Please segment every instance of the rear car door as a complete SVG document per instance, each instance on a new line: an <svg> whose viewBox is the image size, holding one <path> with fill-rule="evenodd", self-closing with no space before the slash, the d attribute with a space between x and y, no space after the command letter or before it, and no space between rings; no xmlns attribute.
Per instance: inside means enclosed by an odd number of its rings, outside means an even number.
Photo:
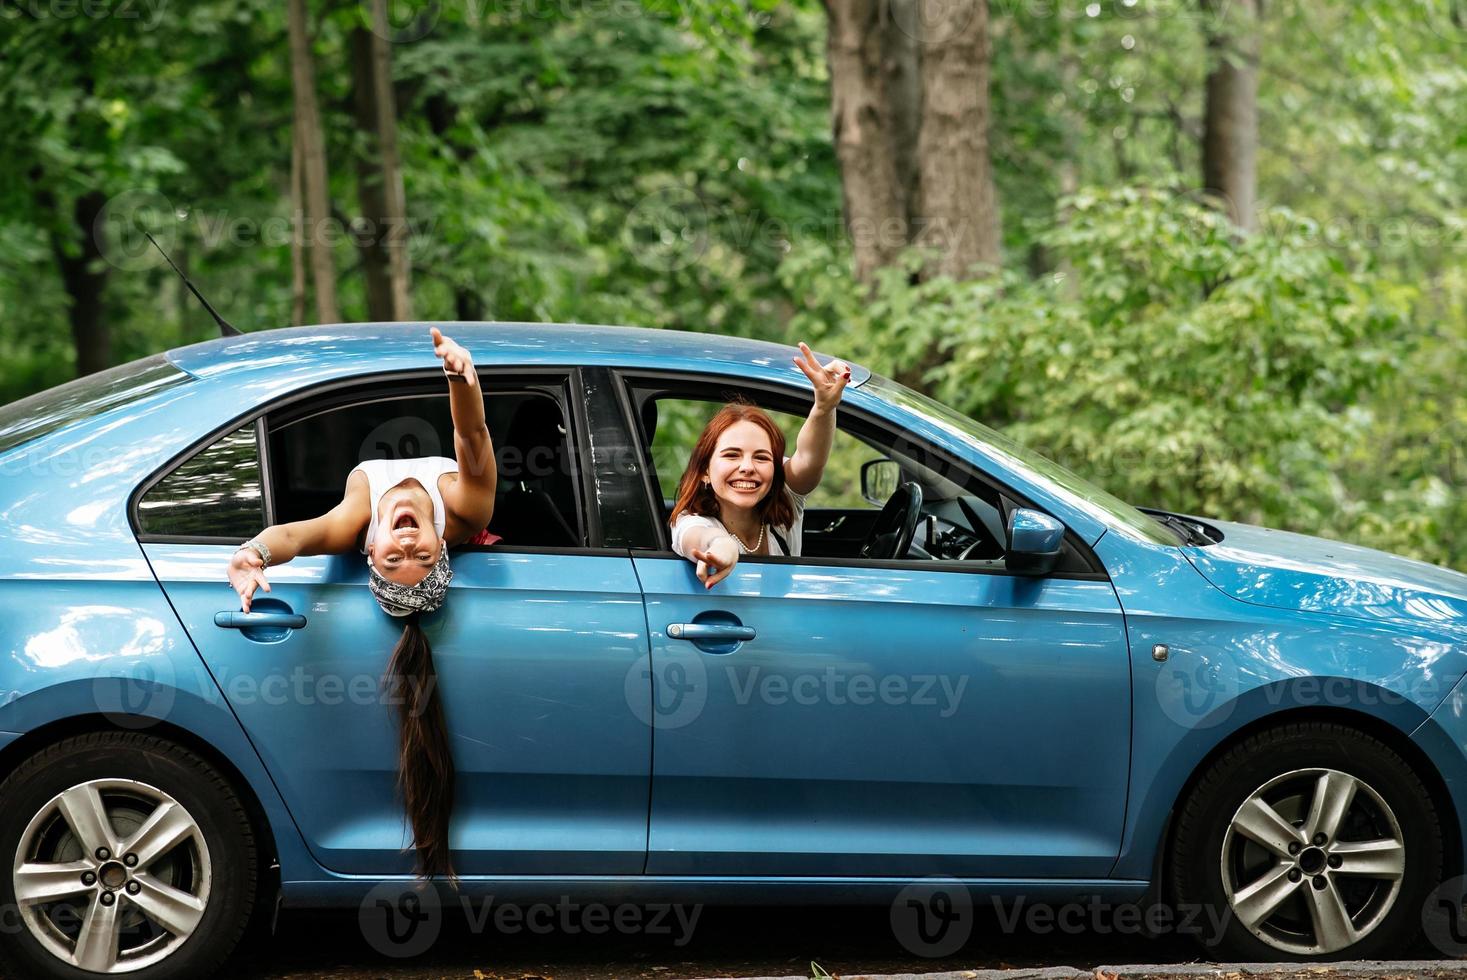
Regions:
<svg viewBox="0 0 1467 980"><path fill-rule="evenodd" d="M426 619L458 777L451 844L460 874L640 874L645 857L651 733L628 698L626 677L648 671L646 625L638 582L627 549L605 548L593 477L581 465L589 438L580 379L576 372L481 372L501 488L490 529L505 539L492 547L463 547L450 553L454 577L445 607ZM321 514L340 499L347 473L362 458L453 454L452 429L442 375L419 374L304 393L232 422L162 471L135 496L133 521L149 561L185 627L259 751L318 861L335 872L377 875L412 871L411 835L394 785L398 769L395 708L378 683L402 628L370 597L362 554L302 557L267 571L273 591L256 593L251 617L242 617L224 571L232 551L262 526Z"/></svg>

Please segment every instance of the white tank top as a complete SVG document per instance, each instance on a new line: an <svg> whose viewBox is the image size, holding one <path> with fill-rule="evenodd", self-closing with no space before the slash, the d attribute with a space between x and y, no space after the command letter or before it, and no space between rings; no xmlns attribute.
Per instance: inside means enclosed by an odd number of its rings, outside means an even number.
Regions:
<svg viewBox="0 0 1467 980"><path fill-rule="evenodd" d="M366 532L362 549L364 553L371 548L378 522L378 506L382 495L408 478L416 479L428 492L433 503L433 525L441 540L445 529L446 509L438 487L438 479L443 473L459 471L455 459L439 456L407 459L381 459L364 461L352 469L364 471L368 478L371 516Z"/></svg>

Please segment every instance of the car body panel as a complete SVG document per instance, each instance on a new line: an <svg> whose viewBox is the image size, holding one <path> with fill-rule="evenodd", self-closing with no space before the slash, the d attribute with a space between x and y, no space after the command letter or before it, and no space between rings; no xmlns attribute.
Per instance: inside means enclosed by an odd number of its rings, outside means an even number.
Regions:
<svg viewBox="0 0 1467 980"><path fill-rule="evenodd" d="M1115 860L1124 813L1128 765L1130 672L1123 621L1108 581L804 563L798 558L742 561L709 593L686 559L639 554L635 562L646 594L657 708L648 870L649 874L1059 876L1104 874ZM737 620L758 634L733 649L675 638L670 625ZM1047 730L1040 738L1026 722L1044 716Z"/></svg>
<svg viewBox="0 0 1467 980"><path fill-rule="evenodd" d="M1444 637L1425 636L1400 624L1261 607L1233 599L1212 586L1178 549L1147 545L1107 535L1096 549L1111 574L1127 618L1134 673L1134 715L1131 805L1121 854L1112 874L1119 877L1145 876L1157 852L1163 827L1189 777L1213 749L1261 718L1302 709L1369 715L1406 737L1421 724L1467 671L1467 650ZM1151 653L1157 645L1167 646L1167 660L1158 662Z"/></svg>
<svg viewBox="0 0 1467 980"><path fill-rule="evenodd" d="M646 671L648 653L641 597L628 556L517 554L506 552L463 552L451 560L454 576L444 610L426 623L458 776L451 844L459 874L624 874L641 872L645 856L651 731L626 704L627 675ZM347 874L412 873L413 855L400 801L396 796L398 693L379 684L402 624L382 613L366 587L367 568L361 554L303 557L270 570L271 592L257 592L253 607L304 614L307 625L278 639L215 626L215 613L239 609L239 599L220 577L232 551L229 546L147 542L145 550L181 619L269 768L321 866Z"/></svg>
<svg viewBox="0 0 1467 980"><path fill-rule="evenodd" d="M1305 535L1227 522L1209 522L1224 533L1221 544L1185 548L1185 554L1212 584L1235 599L1259 605L1364 618L1428 623L1467 642L1467 575L1381 551Z"/></svg>

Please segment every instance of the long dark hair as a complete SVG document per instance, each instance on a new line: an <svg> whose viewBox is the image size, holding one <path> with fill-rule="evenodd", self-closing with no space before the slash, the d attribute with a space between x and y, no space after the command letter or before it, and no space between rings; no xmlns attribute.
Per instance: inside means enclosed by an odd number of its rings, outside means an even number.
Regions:
<svg viewBox="0 0 1467 980"><path fill-rule="evenodd" d="M777 527L790 525L794 518L794 508L785 492L783 459L786 442L784 434L763 410L746 401L736 400L724 405L705 426L693 450L679 485L677 496L668 521L671 526L683 512L716 517L720 515L720 506L713 488L702 483L702 475L709 467L719 438L725 430L740 421L749 421L759 426L769 437L774 458L773 479L770 490L755 508L761 520Z"/></svg>
<svg viewBox="0 0 1467 980"><path fill-rule="evenodd" d="M391 655L384 681L398 708L399 732L398 789L413 830L419 876L445 876L456 886L457 877L450 860L449 829L454 800L455 772L442 703L437 690L437 676L428 640L421 627L418 612L407 616L401 637Z"/></svg>

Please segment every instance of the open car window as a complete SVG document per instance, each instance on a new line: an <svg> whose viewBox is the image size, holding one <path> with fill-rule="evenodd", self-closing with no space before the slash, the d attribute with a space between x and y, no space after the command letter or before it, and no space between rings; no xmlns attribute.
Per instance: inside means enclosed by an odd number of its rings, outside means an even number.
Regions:
<svg viewBox="0 0 1467 980"><path fill-rule="evenodd" d="M384 392L379 384L375 389L293 406L268 418L268 480L273 496L276 523L319 516L340 501L348 474L357 463L370 459L455 455L449 397L442 389ZM498 469L496 504L488 530L504 539L495 547L582 548L587 542L585 514L575 467L563 384L502 386L486 379L485 409Z"/></svg>
<svg viewBox="0 0 1467 980"><path fill-rule="evenodd" d="M837 431L822 482L807 498L801 557L855 559L886 498L901 484L914 481L923 492L922 523L909 553L891 560L961 561L1002 570L1005 517L1011 505L999 490L976 475L932 454L930 448L844 410L837 415ZM643 444L649 448L654 497L660 500L664 524L691 452L704 425L732 393L719 389L713 399L692 391L633 384L632 399L642 431ZM794 455L798 431L804 423L809 404L753 391L743 394L766 411L786 435L785 455ZM863 482L863 470L870 462L880 465Z"/></svg>

